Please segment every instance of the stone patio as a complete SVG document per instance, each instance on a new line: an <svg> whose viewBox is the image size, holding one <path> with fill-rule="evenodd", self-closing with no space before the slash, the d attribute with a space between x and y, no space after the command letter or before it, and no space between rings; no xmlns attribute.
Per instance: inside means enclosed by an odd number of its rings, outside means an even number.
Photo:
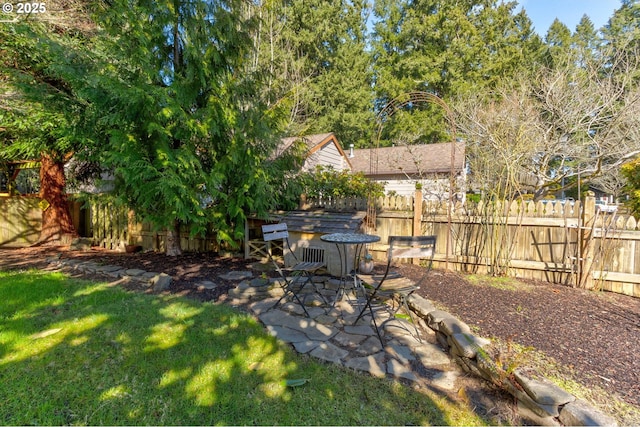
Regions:
<svg viewBox="0 0 640 427"><path fill-rule="evenodd" d="M425 384L447 391L455 390L456 379L464 373L436 341L435 333L428 328L419 328L421 336L416 338L413 325L402 319L389 319L390 315L378 317L378 325L386 320L381 331L386 342L383 349L377 336L369 315L363 317L358 324L354 323L360 311L361 302L357 301L352 289L333 306L327 306L311 285L299 295L304 302L310 317L306 316L301 306L296 302L286 301L274 307L283 292L277 280L258 279L244 280L230 292L231 304L245 308L262 322L271 335L290 345L297 351L327 362L338 364L379 377L388 376ZM336 295L338 282L327 277L318 277L314 281L326 300L333 301Z"/></svg>

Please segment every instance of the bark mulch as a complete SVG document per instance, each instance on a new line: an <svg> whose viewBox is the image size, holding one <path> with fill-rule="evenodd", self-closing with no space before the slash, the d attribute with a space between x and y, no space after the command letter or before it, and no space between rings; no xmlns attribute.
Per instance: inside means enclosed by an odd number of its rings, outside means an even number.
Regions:
<svg viewBox="0 0 640 427"><path fill-rule="evenodd" d="M612 293L588 291L537 281L494 279L463 275L435 269L417 293L467 323L478 336L496 338L505 343L517 345L544 353L550 369L557 375L601 391L603 402L608 399L612 408L617 400L633 405L633 420L638 420L635 410L640 411L640 299ZM44 267L47 255L58 254L65 258L76 257L90 258L101 263L167 273L174 279L170 291L202 300L224 300L229 289L236 284L218 279L220 274L233 270L244 270L250 262L242 259L222 258L210 253L190 253L174 258L155 253L124 254L95 250L85 252L69 251L62 248L25 248L21 249L0 249L0 268ZM203 280L211 280L219 284L217 290L198 290L193 284ZM419 274L418 267L410 265L401 267L408 276Z"/></svg>
<svg viewBox="0 0 640 427"><path fill-rule="evenodd" d="M640 299L619 294L583 290L539 281L511 280L469 280L457 273L436 270L417 293L440 306L472 327L477 334L484 337L496 338L540 351L561 365L587 387L598 387L626 402L640 407Z"/></svg>

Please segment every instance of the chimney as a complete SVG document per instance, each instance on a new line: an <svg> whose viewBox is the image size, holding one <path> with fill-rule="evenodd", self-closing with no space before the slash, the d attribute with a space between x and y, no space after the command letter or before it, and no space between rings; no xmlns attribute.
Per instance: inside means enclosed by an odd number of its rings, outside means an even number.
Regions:
<svg viewBox="0 0 640 427"><path fill-rule="evenodd" d="M354 157L354 144L350 144L349 147L349 156L347 157L352 158Z"/></svg>

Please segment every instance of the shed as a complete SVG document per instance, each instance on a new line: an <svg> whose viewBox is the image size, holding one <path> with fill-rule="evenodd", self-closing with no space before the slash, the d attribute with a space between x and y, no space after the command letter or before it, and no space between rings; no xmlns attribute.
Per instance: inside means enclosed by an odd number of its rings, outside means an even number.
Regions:
<svg viewBox="0 0 640 427"><path fill-rule="evenodd" d="M326 263L329 274L340 277L341 267L339 255L335 245L320 240L321 235L340 232L347 233L356 233L363 232L364 222L366 212L361 211L351 212L330 212L322 211L291 211L282 216L282 221L288 226L291 249L299 260L312 261L322 260ZM285 249L284 257L286 266L294 263L293 256ZM353 257L349 257L349 263L353 262ZM349 272L354 266L348 265Z"/></svg>

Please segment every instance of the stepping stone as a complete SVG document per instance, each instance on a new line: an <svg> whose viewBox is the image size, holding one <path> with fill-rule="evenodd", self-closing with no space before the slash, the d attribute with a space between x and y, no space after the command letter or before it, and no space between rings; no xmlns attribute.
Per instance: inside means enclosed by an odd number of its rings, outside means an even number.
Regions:
<svg viewBox="0 0 640 427"><path fill-rule="evenodd" d="M371 336L375 335L375 331L372 326L366 325L361 325L351 326L347 325L344 329L346 333L350 334L366 336Z"/></svg>
<svg viewBox="0 0 640 427"><path fill-rule="evenodd" d="M447 390L453 390L455 387L455 382L459 375L456 371L445 371L444 372L440 372L434 375L431 380L433 385L442 389Z"/></svg>
<svg viewBox="0 0 640 427"><path fill-rule="evenodd" d="M217 288L218 286L219 285L211 281L203 281L196 284L196 285L198 289L203 289L212 290Z"/></svg>
<svg viewBox="0 0 640 427"><path fill-rule="evenodd" d="M248 279L253 277L252 273L248 271L231 271L229 272L219 276L221 279L226 280L234 281L239 280L243 280Z"/></svg>
<svg viewBox="0 0 640 427"><path fill-rule="evenodd" d="M275 309L259 316L260 320L267 325L277 325L303 332L310 340L326 341L333 337L338 331L337 329L321 324L313 320L296 316L292 316L280 310Z"/></svg>
<svg viewBox="0 0 640 427"><path fill-rule="evenodd" d="M320 344L321 343L317 341L307 340L306 341L294 342L293 345L297 352L304 354L305 354L313 350L319 346Z"/></svg>
<svg viewBox="0 0 640 427"><path fill-rule="evenodd" d="M118 278L122 276L125 275L125 270L123 269L120 269L112 271L106 272L105 273L108 277Z"/></svg>
<svg viewBox="0 0 640 427"><path fill-rule="evenodd" d="M361 371L367 372L376 377L382 377L386 376L387 366L385 362L385 354L381 352L374 355L352 358L345 363L346 367Z"/></svg>
<svg viewBox="0 0 640 427"><path fill-rule="evenodd" d="M416 375L410 368L403 364L399 361L395 359L391 359L387 364L387 369L389 374L393 375L395 377L404 378L412 381L416 381L419 379Z"/></svg>
<svg viewBox="0 0 640 427"><path fill-rule="evenodd" d="M335 363L341 363L341 360L346 357L349 353L345 350L338 347L330 343L322 342L315 349L311 351L310 355L323 360Z"/></svg>
<svg viewBox="0 0 640 427"><path fill-rule="evenodd" d="M451 364L451 360L448 355L444 352L440 346L434 344L424 343L413 348L413 352L423 365L427 367L434 367Z"/></svg>
<svg viewBox="0 0 640 427"><path fill-rule="evenodd" d="M145 270L137 269L128 269L126 270L125 271L126 275L133 276L135 277L143 275L145 272Z"/></svg>
<svg viewBox="0 0 640 427"><path fill-rule="evenodd" d="M375 335L368 338L355 350L357 354L364 355L371 355L379 352L383 350L383 349L377 336Z"/></svg>
<svg viewBox="0 0 640 427"><path fill-rule="evenodd" d="M81 267L84 272L89 273L95 273L99 265L93 262L88 262L84 264Z"/></svg>
<svg viewBox="0 0 640 427"><path fill-rule="evenodd" d="M333 339L340 345L346 347L356 347L363 341L368 337L364 335L357 335L344 332L339 332Z"/></svg>
<svg viewBox="0 0 640 427"><path fill-rule="evenodd" d="M290 343L302 342L309 341L307 337L304 333L285 327L281 326L267 325L267 329L271 335L285 342Z"/></svg>
<svg viewBox="0 0 640 427"><path fill-rule="evenodd" d="M259 316L271 309L276 302L278 300L272 299L266 299L264 300L257 301L253 303L249 305L249 307L253 313Z"/></svg>
<svg viewBox="0 0 640 427"><path fill-rule="evenodd" d="M314 320L321 324L330 325L336 322L337 318L326 314L322 314L314 317Z"/></svg>
<svg viewBox="0 0 640 427"><path fill-rule="evenodd" d="M260 278L253 278L248 284L249 286L254 287L259 287L257 288L265 287L270 285L270 281L266 279Z"/></svg>
<svg viewBox="0 0 640 427"><path fill-rule="evenodd" d="M403 364L408 365L412 361L416 360L416 359L412 352L411 348L402 345L394 344L390 344L384 349L389 355Z"/></svg>
<svg viewBox="0 0 640 427"><path fill-rule="evenodd" d="M105 266L100 266L95 270L98 272L103 272L105 273L117 271L122 269L121 267L112 265L103 265Z"/></svg>
<svg viewBox="0 0 640 427"><path fill-rule="evenodd" d="M315 306L313 307L305 306L311 318L315 320L319 323L322 324L327 324L326 320L323 316L327 316L325 314L325 309L322 307ZM317 318L321 318L325 321L321 322L317 321ZM328 324L329 324L334 322L330 322Z"/></svg>

